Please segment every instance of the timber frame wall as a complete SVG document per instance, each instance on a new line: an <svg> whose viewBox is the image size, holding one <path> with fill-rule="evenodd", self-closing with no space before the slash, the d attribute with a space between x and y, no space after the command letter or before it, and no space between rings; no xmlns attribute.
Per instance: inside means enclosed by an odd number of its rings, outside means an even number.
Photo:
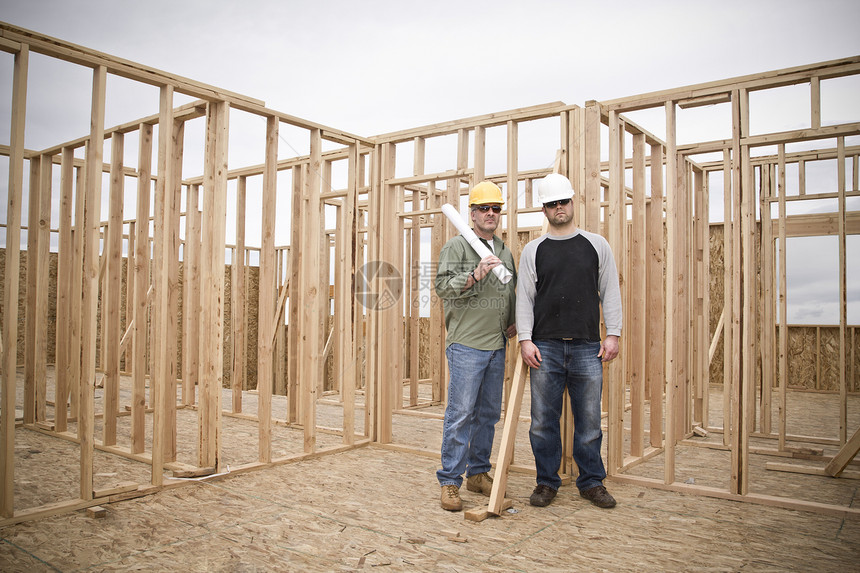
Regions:
<svg viewBox="0 0 860 573"><path fill-rule="evenodd" d="M846 198L857 197L860 148L845 141L860 134L860 123L821 125L821 81L860 74L860 56L582 106L557 102L366 138L266 108L262 102L0 22L0 48L14 57L10 143L0 149L8 158L5 273L2 307L2 389L0 437L0 525L146 494L181 483L164 472L219 473L225 466L221 446L222 415L242 417L258 422L258 461L229 470L246 471L375 442L398 447L392 421L395 414L445 402L444 325L438 300L430 309L430 379L419 379L419 303L422 274L454 231L440 212L445 201L458 206L471 185L487 177L507 192L504 233L517 260L523 243L536 235L533 181L556 169L574 182L579 226L608 237L621 272L625 317L622 357L609 365L606 380L607 470L615 479L721 497L852 516L858 510L748 492L749 437L773 438L776 451L790 451L785 412L787 376L786 323L785 238L835 234L839 245L840 436L802 437L807 441L843 447L827 467L836 476L858 450L848 425L849 357L853 366L855 342L846 321L846 235L860 233L859 212L846 208ZM92 69L92 98L89 135L39 151L24 148L30 53ZM248 249L244 246L245 204L250 181L261 190L259 219L262 241L259 251L258 381L256 414L241 412L245 287L234 288L232 407L221 411L225 344L223 326L225 253L233 252L234 285L243 285ZM30 508L15 508L15 436L20 430L41 432L79 445L80 497ZM679 484L675 477L675 448L699 426L721 432L731 454L731 487L725 490ZM750 93L791 85L810 89L808 126L794 132L750 134ZM107 78L110 74L159 89L158 114L108 129L104 124ZM723 306L716 328L711 329L708 246L709 181L721 173L725 209ZM230 110L259 116L266 123L263 164L227 170ZM676 137L677 110L712 104L730 107L731 138L680 145ZM47 270L52 224L57 228L59 257L54 417L47 417ZM343 421L340 447L320 449L316 442L324 359L333 356ZM151 465L150 483L94 490L93 459L96 449ZM518 170L519 127L548 118L558 126L558 144L545 169ZM822 159L838 160L837 189L786 195L786 168ZM713 427L708 418L709 365L718 343L724 344L723 427ZM198 412L197 463L177 462L176 418L179 408ZM205 120L203 174L181 174L187 122ZM130 441L117 444L121 356L131 380ZM302 430L303 451L278 458L272 455L272 423ZM456 139L456 155L446 168L427 174L428 148L439 138ZM624 115L651 107L663 112L667 136L662 141ZM291 197L290 247L275 246L276 200ZM307 155L280 159L279 132L284 125L307 138ZM827 215L787 216L789 201L833 199L838 207ZM488 173L487 132L490 128L505 131L502 172ZM662 454L664 480L625 476L627 468ZM25 316L18 316L21 229L28 229ZM130 178L137 189L136 218L123 217L123 192ZM123 141L136 137L139 157L135 167L123 165ZM122 257L128 256L125 322L121 321ZM225 242L227 219L236 215L237 241L231 249ZM272 410L273 387L288 395L286 411ZM356 393L363 394L364 431L356 432ZM779 427L771 428L771 391L778 390ZM791 151L791 143L821 141L816 151ZM331 187L333 168L346 173L345 187ZM24 324L24 368L17 362L20 325ZM179 319L179 263L183 266L182 297L187 307ZM287 373L273 359L278 352L289 355ZM237 207L227 206L228 185L236 189ZM59 221L51 222L51 203L59 198ZM403 276L402 300L389 280ZM429 236L430 252L421 254L422 230ZM175 107L175 93L197 99ZM109 195L109 213L100 212L103 194ZM575 472L568 452L561 471ZM413 151L405 161L397 155L398 146ZM29 194L23 191L25 170L29 168ZM608 159L602 159L601 143L608 140ZM379 300L356 299L357 290ZM371 273L364 264L385 262ZM20 220L25 201L30 219ZM57 169L60 189L51 189Z"/></svg>

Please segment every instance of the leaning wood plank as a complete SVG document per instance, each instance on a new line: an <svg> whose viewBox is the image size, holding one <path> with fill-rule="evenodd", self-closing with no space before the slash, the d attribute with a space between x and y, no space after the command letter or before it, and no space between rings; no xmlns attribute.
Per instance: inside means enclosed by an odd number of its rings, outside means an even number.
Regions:
<svg viewBox="0 0 860 573"><path fill-rule="evenodd" d="M835 477L840 475L851 460L855 458L860 450L860 428L858 428L850 439L842 447L828 464L825 468L827 474Z"/></svg>
<svg viewBox="0 0 860 573"><path fill-rule="evenodd" d="M525 381L523 360L515 342L512 347L517 350L517 358L515 366L510 396L505 414L505 420L503 433L495 470L495 477L487 509L492 514L499 515L502 509L504 493L506 489L508 469L512 458L515 444L517 424L522 403Z"/></svg>

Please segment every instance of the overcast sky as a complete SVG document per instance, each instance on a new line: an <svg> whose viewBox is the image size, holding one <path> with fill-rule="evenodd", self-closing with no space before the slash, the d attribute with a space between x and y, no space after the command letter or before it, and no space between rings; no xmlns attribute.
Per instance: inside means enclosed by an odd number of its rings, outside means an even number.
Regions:
<svg viewBox="0 0 860 573"><path fill-rule="evenodd" d="M407 2L390 0L337 1L111 0L0 0L0 20L264 100L269 107L367 136L431 123L553 101L581 104L590 99L601 100L860 54L860 3L855 0L721 0L717 2L608 0L603 2L524 0Z"/></svg>
<svg viewBox="0 0 860 573"><path fill-rule="evenodd" d="M581 105L589 99L603 100L860 54L860 3L856 0L721 0L717 2L663 1L457 1L413 2L386 0L346 1L101 0L0 0L0 20L103 52L264 100L268 107L357 134L367 136L453 119L555 101ZM806 321L832 320L833 294L805 305L805 292L820 293L822 284L802 283L804 296L790 296L797 315L789 318ZM89 96L84 90L79 100L69 95L64 105L81 107L88 119ZM64 133L44 143L28 131L28 149L67 140ZM67 138L79 137L88 131L88 123L71 127ZM8 143L8 114L0 120L2 143ZM807 274L834 285L827 270ZM853 298L860 298L860 288L849 278ZM9 78L9 58L5 59L0 77ZM853 303L854 323L860 320L860 304ZM844 97L860 100L860 89ZM157 91L148 105L157 109ZM806 254L797 265L811 264ZM82 69L82 83L91 81Z"/></svg>

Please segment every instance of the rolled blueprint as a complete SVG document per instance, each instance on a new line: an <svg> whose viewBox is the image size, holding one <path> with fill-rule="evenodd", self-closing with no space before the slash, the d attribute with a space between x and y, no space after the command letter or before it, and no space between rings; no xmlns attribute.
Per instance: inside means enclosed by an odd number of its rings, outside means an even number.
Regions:
<svg viewBox="0 0 860 573"><path fill-rule="evenodd" d="M474 250L482 258L493 254L489 249L477 236L471 228L467 225L458 212L452 205L446 203L441 206L442 211L466 240ZM511 279L513 275L502 263L492 269L502 284L507 284Z"/></svg>

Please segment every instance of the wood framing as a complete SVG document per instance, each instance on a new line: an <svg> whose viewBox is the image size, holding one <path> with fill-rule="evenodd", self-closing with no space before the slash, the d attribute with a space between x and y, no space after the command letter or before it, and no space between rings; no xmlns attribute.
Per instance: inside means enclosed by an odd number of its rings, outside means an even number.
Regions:
<svg viewBox="0 0 860 573"><path fill-rule="evenodd" d="M857 325L849 319L849 235L859 235L860 123L828 121L829 81L860 75L860 56L576 106L555 102L364 137L267 108L258 100L1 23L0 49L13 54L10 145L0 147L10 166L5 226L0 399L0 525L144 494L179 484L168 475L202 477L341 452L370 442L411 449L400 431L411 417L441 418L447 397L444 312L432 286L440 250L455 231L440 213L443 202L459 208L470 187L482 179L497 182L507 195L500 233L517 259L525 242L541 233L534 182L555 169L571 178L579 227L608 237L621 276L624 318L621 356L605 369L606 466L611 479L692 493L853 517L855 509L790 497L783 491L756 493L755 477L763 456L813 456L818 474L846 480L859 442L848 408L860 392ZM24 148L29 53L92 70L88 132L38 151ZM74 444L77 499L46 499L34 507L16 507L15 433L32 432ZM789 318L794 299L789 254L805 237L834 236L837 245L838 317L832 324L794 325ZM514 343L508 345L504 438L495 482L503 492L509 470L530 469L530 451L516 452L515 432L528 383ZM753 132L756 94L787 86L808 88L810 105L789 130ZM109 128L104 123L112 75L160 94L155 114ZM810 435L794 430L787 403L801 390L826 397L836 435ZM231 167L231 112L247 113L266 124L262 155L254 164ZM720 488L683 484L682 456L693 443L721 454L725 479ZM149 484L109 484L96 466L101 455L120 457L149 467ZM727 137L678 142L692 110L719 108ZM577 471L571 455L572 420L565 418L562 473L567 480ZM252 459L224 448L223 433L243 431ZM636 123L641 109L656 113L659 136ZM550 155L534 158L538 137L559 142ZM484 518L508 503L495 488ZM801 213L811 201L827 202L829 212ZM51 263L57 257L57 289L51 290ZM632 477L633 467L647 468L650 478ZM177 93L199 99L177 107ZM301 152L278 143L301 140ZM792 356L795 347L805 352L803 364ZM227 201L235 188L235 210Z"/></svg>

